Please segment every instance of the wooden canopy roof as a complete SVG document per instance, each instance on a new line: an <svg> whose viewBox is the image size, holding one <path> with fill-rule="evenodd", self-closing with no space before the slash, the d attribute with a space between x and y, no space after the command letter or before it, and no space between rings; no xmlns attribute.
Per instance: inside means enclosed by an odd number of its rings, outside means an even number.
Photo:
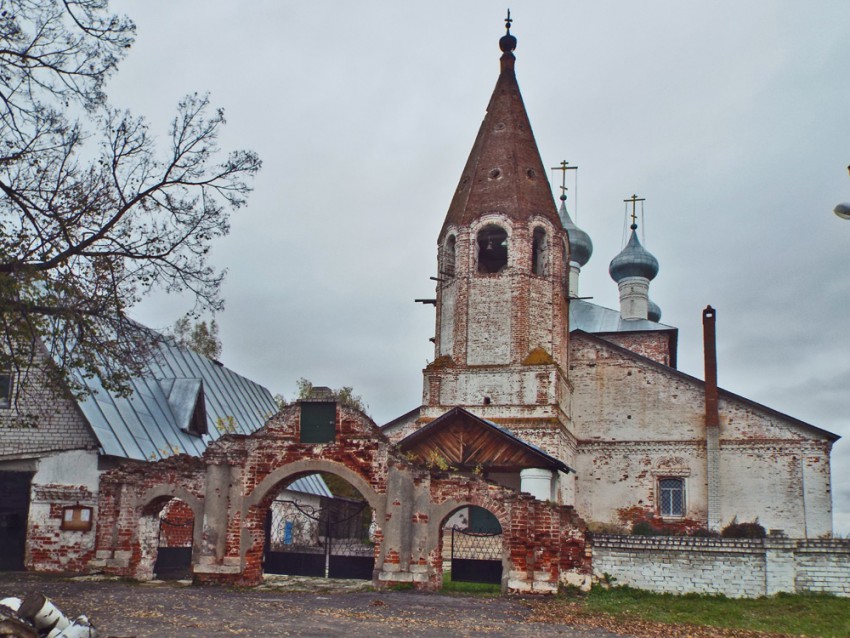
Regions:
<svg viewBox="0 0 850 638"><path fill-rule="evenodd" d="M490 421L481 418L457 406L399 442L400 450L412 453L423 460L438 459L450 466L460 469L480 467L487 470L508 472L531 468L543 468L571 472L571 468L558 459L521 439L507 430Z"/></svg>

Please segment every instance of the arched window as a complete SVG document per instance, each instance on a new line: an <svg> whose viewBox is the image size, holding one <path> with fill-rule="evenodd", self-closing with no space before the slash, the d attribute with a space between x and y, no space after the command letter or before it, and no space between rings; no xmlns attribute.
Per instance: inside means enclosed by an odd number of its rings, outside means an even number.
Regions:
<svg viewBox="0 0 850 638"><path fill-rule="evenodd" d="M548 243L546 239L546 233L544 229L538 227L534 229L532 244L532 268L531 270L533 274L542 276L548 274Z"/></svg>
<svg viewBox="0 0 850 638"><path fill-rule="evenodd" d="M478 273L497 273L506 268L508 261L508 235L504 229L496 225L491 224L484 227L477 233L477 245Z"/></svg>
<svg viewBox="0 0 850 638"><path fill-rule="evenodd" d="M443 257L439 275L442 278L451 278L455 276L456 246L456 236L451 234L446 241L443 250Z"/></svg>
<svg viewBox="0 0 850 638"><path fill-rule="evenodd" d="M659 504L659 512L662 517L682 517L685 513L685 482L683 478L663 478L659 480L659 491L660 495Z"/></svg>

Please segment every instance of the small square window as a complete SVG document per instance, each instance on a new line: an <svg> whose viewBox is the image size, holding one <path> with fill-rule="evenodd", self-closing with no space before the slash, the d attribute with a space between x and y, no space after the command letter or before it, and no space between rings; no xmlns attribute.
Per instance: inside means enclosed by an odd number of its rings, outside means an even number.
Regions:
<svg viewBox="0 0 850 638"><path fill-rule="evenodd" d="M684 479L680 478L664 478L659 480L659 488L660 496L659 503L660 515L663 517L682 517L685 513L685 490Z"/></svg>

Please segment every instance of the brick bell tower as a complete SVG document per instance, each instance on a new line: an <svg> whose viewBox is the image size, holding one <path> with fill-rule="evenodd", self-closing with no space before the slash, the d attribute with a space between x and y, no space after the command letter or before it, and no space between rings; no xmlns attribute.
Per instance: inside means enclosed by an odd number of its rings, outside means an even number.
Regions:
<svg viewBox="0 0 850 638"><path fill-rule="evenodd" d="M501 42L500 74L479 131L462 174L438 238L438 271L436 297L435 360L424 369L422 421L430 421L457 405L494 422L570 465L576 441L569 431L568 333L568 282L569 266L567 234L560 220L514 72L516 38L510 34L510 16Z"/></svg>

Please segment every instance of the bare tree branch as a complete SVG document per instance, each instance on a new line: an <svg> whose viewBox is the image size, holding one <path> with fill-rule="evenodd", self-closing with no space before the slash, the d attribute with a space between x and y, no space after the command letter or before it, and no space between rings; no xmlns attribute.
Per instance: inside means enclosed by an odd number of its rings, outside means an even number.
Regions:
<svg viewBox="0 0 850 638"><path fill-rule="evenodd" d="M207 95L191 94L181 101L171 125L168 149L157 149L144 119L107 106L102 88L133 41L135 27L129 19L109 14L107 0L0 0L0 331L0 365L21 370L30 366L39 348L48 351L65 383L74 383L68 371L97 376L110 387L119 387L140 364L152 335L126 318L128 308L155 289L193 295L198 309L221 309L220 285L223 277L208 261L210 242L229 233L229 213L245 204L252 178L260 168L260 159L251 151L220 152L218 137L225 120L223 111L211 107ZM85 117L81 123L69 118L74 112Z"/></svg>

